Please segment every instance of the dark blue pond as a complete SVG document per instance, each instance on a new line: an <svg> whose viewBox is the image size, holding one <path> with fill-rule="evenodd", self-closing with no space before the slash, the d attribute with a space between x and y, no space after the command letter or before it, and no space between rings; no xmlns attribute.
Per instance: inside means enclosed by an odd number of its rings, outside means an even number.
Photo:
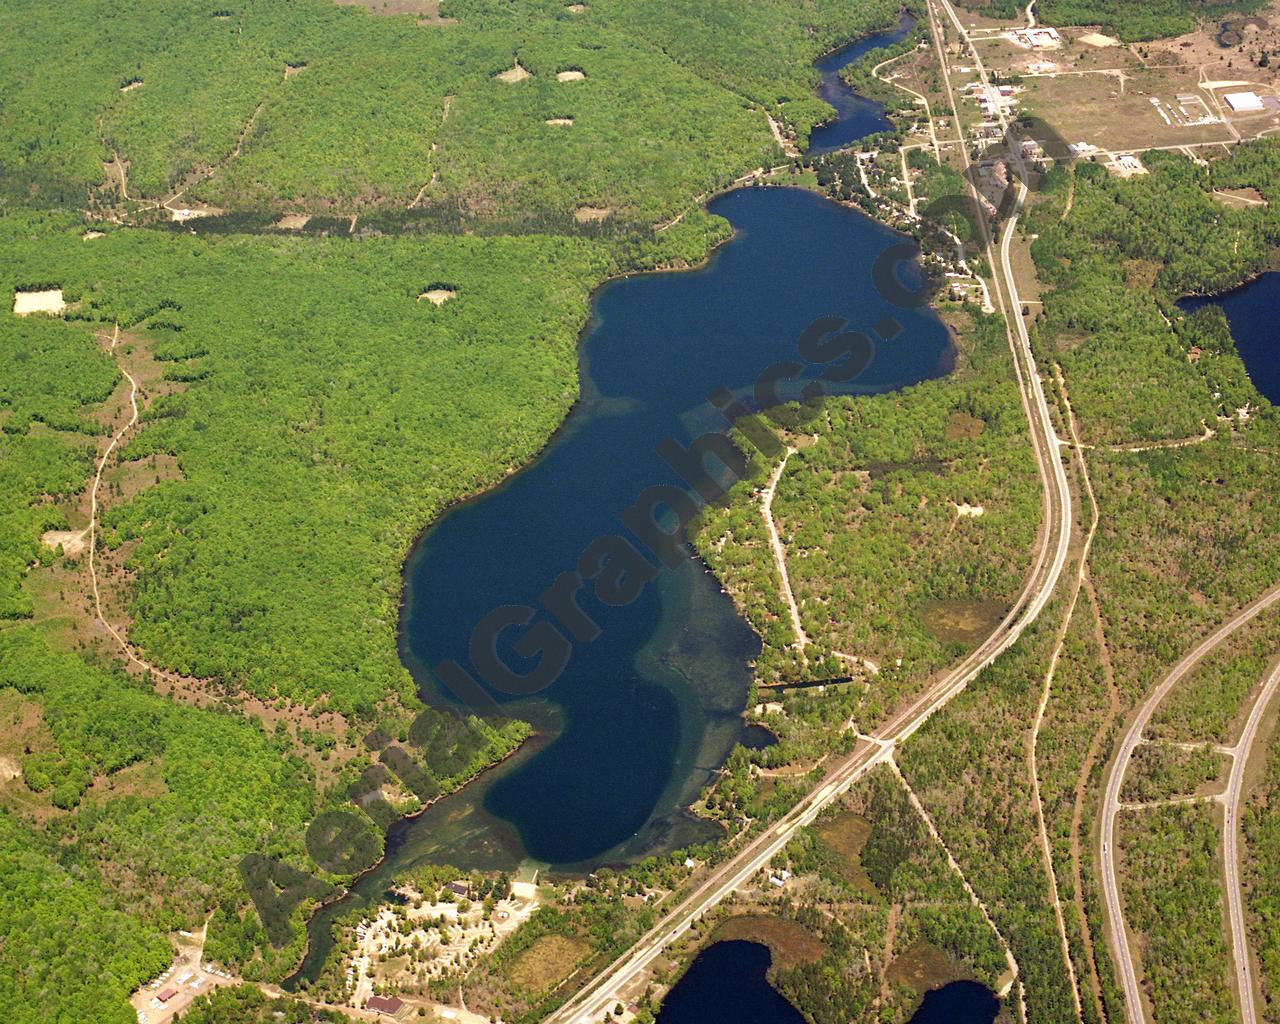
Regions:
<svg viewBox="0 0 1280 1024"><path fill-rule="evenodd" d="M873 34L832 52L814 63L823 78L817 94L836 109L838 115L831 121L812 130L810 137L809 152L815 154L834 151L850 145L862 137L887 130L892 127L881 104L856 93L843 82L839 74L840 70L860 59L873 50L892 46L903 40L914 29L915 19L905 14L897 28Z"/></svg>
<svg viewBox="0 0 1280 1024"><path fill-rule="evenodd" d="M1280 404L1280 273L1265 274L1235 290L1218 296L1189 298L1178 303L1185 312L1193 312L1209 303L1221 306L1228 320L1237 349L1256 388L1273 403Z"/></svg>
<svg viewBox="0 0 1280 1024"><path fill-rule="evenodd" d="M664 1000L657 1018L658 1024L800 1024L805 1020L796 1007L771 986L765 975L772 962L768 946L748 941L724 941L713 944L700 953ZM928 992L908 1024L993 1024L999 1010L999 1002L987 987L972 981L957 981Z"/></svg>
<svg viewBox="0 0 1280 1024"><path fill-rule="evenodd" d="M772 988L765 976L772 961L767 945L745 941L725 941L716 943L699 953L687 971L666 996L657 1017L658 1024L804 1024L805 1019L789 1001Z"/></svg>

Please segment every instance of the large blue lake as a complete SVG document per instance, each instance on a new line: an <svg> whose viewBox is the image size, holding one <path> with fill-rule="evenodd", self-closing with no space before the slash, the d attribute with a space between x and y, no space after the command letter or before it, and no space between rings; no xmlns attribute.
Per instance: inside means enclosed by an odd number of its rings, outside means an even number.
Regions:
<svg viewBox="0 0 1280 1024"><path fill-rule="evenodd" d="M1209 303L1221 306L1228 320L1237 349L1248 370L1250 377L1257 389L1273 403L1280 404L1280 330L1277 313L1280 308L1280 272L1264 273L1253 281L1221 296L1186 298L1178 304L1189 313Z"/></svg>
<svg viewBox="0 0 1280 1024"><path fill-rule="evenodd" d="M427 669L448 657L467 664L471 631L488 613L503 605L538 605L538 597L596 538L625 531L618 517L651 484L685 485L655 449L666 438L687 446L694 437L727 425L706 397L716 387L748 395L767 366L799 357L796 340L815 318L834 315L867 332L890 315L904 328L892 341L880 341L868 369L848 385L824 384L830 393L886 391L938 375L951 367L948 332L930 311L896 309L879 296L871 278L875 257L902 239L862 215L799 189L752 188L718 198L709 208L734 224L736 236L701 270L620 279L600 289L581 349L582 400L538 461L494 491L447 514L425 537L409 564L402 640L430 702L449 698ZM485 851L453 846L444 852L455 864L493 866L526 858L566 870L626 859L698 838L699 825L682 812L741 735L741 717L757 642L700 562L690 559L646 588L640 600L624 607L605 607L584 593L580 601L603 631L593 643L576 645L566 671L542 694L509 703L504 710L534 723L544 742L488 780L478 822L489 822ZM526 665L504 640L504 661Z"/></svg>

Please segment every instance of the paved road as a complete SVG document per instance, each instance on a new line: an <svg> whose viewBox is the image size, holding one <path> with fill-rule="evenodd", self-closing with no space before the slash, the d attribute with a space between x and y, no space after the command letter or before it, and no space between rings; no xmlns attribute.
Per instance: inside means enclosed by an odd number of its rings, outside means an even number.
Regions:
<svg viewBox="0 0 1280 1024"><path fill-rule="evenodd" d="M1267 678L1251 710L1239 740L1232 751L1232 767L1224 797L1224 822L1223 835L1225 883L1233 956L1243 1024L1257 1024L1251 961L1244 921L1242 887L1239 876L1240 856L1239 851L1240 817L1245 770L1262 718L1280 683L1280 661Z"/></svg>
<svg viewBox="0 0 1280 1024"><path fill-rule="evenodd" d="M1103 892L1107 910L1110 943L1126 1002L1126 1019L1132 1024L1144 1024L1145 1012L1131 949L1126 934L1124 913L1117 880L1115 837L1115 822L1119 809L1121 787L1131 758L1154 711L1172 688L1206 656L1237 630L1280 600L1280 586L1276 586L1226 621L1169 672L1142 705L1125 735L1111 768L1104 795L1100 844ZM1238 881L1231 888L1238 902L1239 890Z"/></svg>
<svg viewBox="0 0 1280 1024"><path fill-rule="evenodd" d="M991 266L1000 266L1004 278L998 290L1010 329L1010 344L1035 456L1044 487L1044 524L1036 562L1023 593L1004 620L987 640L905 709L896 714L850 756L837 764L816 788L776 824L719 867L684 898L629 951L547 1019L547 1024L576 1024L599 1021L616 1002L621 992L705 913L761 870L795 835L853 783L890 758L896 746L909 737L1020 637L1048 604L1067 561L1072 520L1072 499L1044 392L1035 365L1008 256L1008 244L1017 220L1016 211L1008 224L1003 263L997 264L990 241L986 248ZM930 17L937 33L937 13L931 8ZM1018 208L1027 191L1021 188Z"/></svg>

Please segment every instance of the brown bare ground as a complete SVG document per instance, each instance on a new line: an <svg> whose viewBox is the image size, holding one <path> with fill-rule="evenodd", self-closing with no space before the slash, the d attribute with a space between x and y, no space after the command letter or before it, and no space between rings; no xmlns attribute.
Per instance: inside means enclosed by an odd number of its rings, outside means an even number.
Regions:
<svg viewBox="0 0 1280 1024"><path fill-rule="evenodd" d="M741 940L761 943L769 947L772 957L771 969L783 971L821 959L825 950L823 944L806 929L796 922L769 915L744 914L730 918L717 928L712 939L716 941Z"/></svg>
<svg viewBox="0 0 1280 1024"><path fill-rule="evenodd" d="M559 935L544 935L538 939L516 959L509 972L509 979L516 988L539 994L547 991L570 975L578 964L589 952L589 946L583 941Z"/></svg>
<svg viewBox="0 0 1280 1024"><path fill-rule="evenodd" d="M961 966L952 960L938 947L926 942L916 942L892 961L886 973L887 979L896 984L904 984L921 993L953 981L965 979L971 976Z"/></svg>
<svg viewBox="0 0 1280 1024"><path fill-rule="evenodd" d="M440 17L440 0L333 0L338 4L344 6L356 6L364 8L372 14L382 16L407 15L416 15L419 19L419 24L455 24L457 19Z"/></svg>
<svg viewBox="0 0 1280 1024"><path fill-rule="evenodd" d="M974 440L984 433L987 422L956 409L949 417L945 432L946 440Z"/></svg>
<svg viewBox="0 0 1280 1024"><path fill-rule="evenodd" d="M517 60L512 67L493 76L499 81L510 84L518 82L531 77L530 72L526 69Z"/></svg>
<svg viewBox="0 0 1280 1024"><path fill-rule="evenodd" d="M1007 606L1001 601L931 600L924 605L921 618L925 628L940 640L947 642L973 643L987 636L1004 615Z"/></svg>
<svg viewBox="0 0 1280 1024"><path fill-rule="evenodd" d="M614 211L611 207L604 207L582 206L574 210L574 220L579 223L596 222L601 222L608 218Z"/></svg>

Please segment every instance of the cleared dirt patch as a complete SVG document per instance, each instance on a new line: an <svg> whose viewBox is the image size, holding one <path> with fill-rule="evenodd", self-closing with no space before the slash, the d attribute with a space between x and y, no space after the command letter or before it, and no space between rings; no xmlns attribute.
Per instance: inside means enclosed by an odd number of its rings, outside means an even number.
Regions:
<svg viewBox="0 0 1280 1024"><path fill-rule="evenodd" d="M0 756L0 783L7 782L21 777L21 769L16 760L10 757Z"/></svg>
<svg viewBox="0 0 1280 1024"><path fill-rule="evenodd" d="M1120 40L1097 32L1089 32L1080 36L1080 41L1088 45L1099 48L1106 48L1120 45Z"/></svg>
<svg viewBox="0 0 1280 1024"><path fill-rule="evenodd" d="M64 556L74 558L79 556L85 549L87 545L87 531L49 531L41 535L41 543L55 551L61 545Z"/></svg>
<svg viewBox="0 0 1280 1024"><path fill-rule="evenodd" d="M958 518L979 518L985 514L985 507L980 505L971 505L967 503L953 503Z"/></svg>
<svg viewBox="0 0 1280 1024"><path fill-rule="evenodd" d="M305 214L285 214L278 219L272 226L276 229L283 230L299 230L305 227L310 220L310 216Z"/></svg>
<svg viewBox="0 0 1280 1024"><path fill-rule="evenodd" d="M576 3L567 5L566 9L569 13L576 14L580 14L584 12L586 8L585 4Z"/></svg>
<svg viewBox="0 0 1280 1024"><path fill-rule="evenodd" d="M284 79L287 80L299 73L307 68L307 64L304 62L296 64L286 63L284 67L283 74Z"/></svg>
<svg viewBox="0 0 1280 1024"><path fill-rule="evenodd" d="M608 218L612 212L612 208L606 207L581 206L574 210L574 220L579 223L596 222L601 222Z"/></svg>
<svg viewBox="0 0 1280 1024"><path fill-rule="evenodd" d="M456 290L451 288L440 286L436 286L418 295L418 301L426 300L438 307L456 296Z"/></svg>
<svg viewBox="0 0 1280 1024"><path fill-rule="evenodd" d="M105 237L105 233L99 231L91 230L86 232L82 237L82 241L91 241L101 237Z"/></svg>
<svg viewBox="0 0 1280 1024"><path fill-rule="evenodd" d="M768 946L772 955L772 970L786 971L805 963L817 962L823 956L825 949L822 943L807 930L796 922L768 915L742 915L730 919L717 928L713 936L714 941L740 940L761 943Z"/></svg>
<svg viewBox="0 0 1280 1024"><path fill-rule="evenodd" d="M128 93L140 87L144 82L140 79L133 79L120 87L120 91L123 93Z"/></svg>
<svg viewBox="0 0 1280 1024"><path fill-rule="evenodd" d="M18 316L24 316L36 313L43 313L57 315L62 313L66 307L61 289L49 289L38 291L15 291L13 313Z"/></svg>
<svg viewBox="0 0 1280 1024"><path fill-rule="evenodd" d="M499 81L506 83L515 83L531 77L530 72L526 69L517 61L512 67L493 76Z"/></svg>
<svg viewBox="0 0 1280 1024"><path fill-rule="evenodd" d="M516 959L509 972L509 978L513 986L537 994L545 992L569 976L581 960L589 953L590 947L583 941L558 935L544 935L538 939Z"/></svg>
<svg viewBox="0 0 1280 1024"><path fill-rule="evenodd" d="M1241 208L1256 207L1267 207L1269 203L1256 188L1249 187L1242 188L1214 190L1214 197L1225 205Z"/></svg>
<svg viewBox="0 0 1280 1024"><path fill-rule="evenodd" d="M571 117L562 117L560 118L553 118L545 120L545 124L555 126L569 126L574 123L574 119Z"/></svg>
<svg viewBox="0 0 1280 1024"><path fill-rule="evenodd" d="M926 603L922 611L922 621L926 629L941 641L948 642L973 643L985 638L999 622L1005 612L1005 603L996 601L948 600L934 600Z"/></svg>
<svg viewBox="0 0 1280 1024"><path fill-rule="evenodd" d="M576 81L585 79L585 73L580 70L574 69L567 69L556 73L556 81L563 82Z"/></svg>

